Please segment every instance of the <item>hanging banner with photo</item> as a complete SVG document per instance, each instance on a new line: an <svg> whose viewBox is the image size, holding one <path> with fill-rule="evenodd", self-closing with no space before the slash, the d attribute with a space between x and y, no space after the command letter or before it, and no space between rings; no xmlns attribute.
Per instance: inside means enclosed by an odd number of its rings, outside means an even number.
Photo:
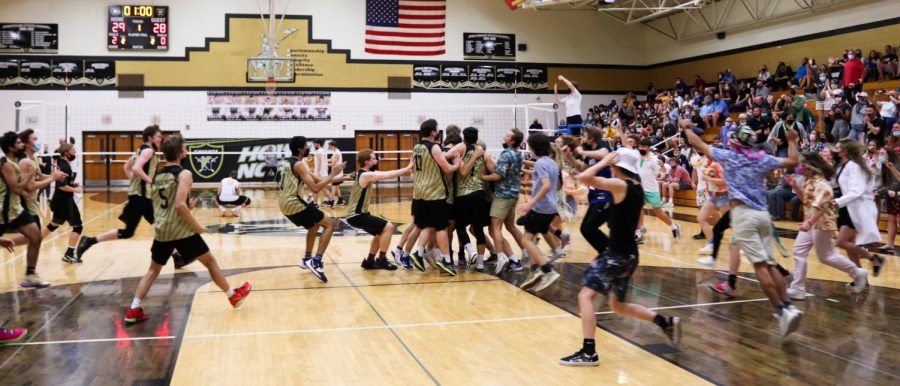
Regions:
<svg viewBox="0 0 900 386"><path fill-rule="evenodd" d="M331 121L330 103L331 93L327 92L285 91L276 91L272 96L263 91L209 91L207 95L207 121Z"/></svg>
<svg viewBox="0 0 900 386"><path fill-rule="evenodd" d="M232 171L236 171L238 180L244 182L265 182L276 181L280 176L283 160L290 156L289 146L290 138L271 138L269 139L187 139L187 147L189 155L182 166L192 171L195 182L219 182ZM339 150L343 152L355 151L355 138L307 138L309 147L312 152L314 139L322 139L326 148L330 141L335 141ZM344 174L354 171L354 155L345 153L343 157L347 164Z"/></svg>
<svg viewBox="0 0 900 386"><path fill-rule="evenodd" d="M488 64L448 64L430 63L413 65L413 87L424 89L477 90L511 90L515 89L540 90L547 90L547 67L542 65Z"/></svg>

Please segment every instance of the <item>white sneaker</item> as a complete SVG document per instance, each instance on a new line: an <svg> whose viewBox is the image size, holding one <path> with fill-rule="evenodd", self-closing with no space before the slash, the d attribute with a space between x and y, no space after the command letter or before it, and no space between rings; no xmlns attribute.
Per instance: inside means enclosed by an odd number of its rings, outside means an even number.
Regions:
<svg viewBox="0 0 900 386"><path fill-rule="evenodd" d="M533 288L534 292L539 292L547 288L558 280L561 276L555 271L551 270L550 272L543 274L539 283Z"/></svg>
<svg viewBox="0 0 900 386"><path fill-rule="evenodd" d="M571 242L571 235L568 231L563 231L560 236L561 245L560 248L566 248Z"/></svg>
<svg viewBox="0 0 900 386"><path fill-rule="evenodd" d="M703 248L698 249L698 254L703 255L709 255L712 253L713 247L711 244L705 244Z"/></svg>
<svg viewBox="0 0 900 386"><path fill-rule="evenodd" d="M854 278L854 282L855 286L852 289L853 292L857 294L863 292L867 285L868 284L867 279L867 271L864 269L858 269L857 274Z"/></svg>
<svg viewBox="0 0 900 386"><path fill-rule="evenodd" d="M500 275L509 263L509 258L504 255L500 254L499 254L497 258L497 261L495 269L495 275Z"/></svg>
<svg viewBox="0 0 900 386"><path fill-rule="evenodd" d="M801 300L799 301L805 300L806 295L807 294L803 291L796 290L792 288L788 288L786 292L790 299L795 300Z"/></svg>
<svg viewBox="0 0 900 386"><path fill-rule="evenodd" d="M784 337L797 330L802 316L802 312L792 306L782 310L782 314L778 318L780 334L783 338Z"/></svg>
<svg viewBox="0 0 900 386"><path fill-rule="evenodd" d="M535 284L543 275L543 271L539 270L541 269L537 269L533 271L532 272L528 279L526 279L525 283L524 281L520 287L524 289L529 287Z"/></svg>
<svg viewBox="0 0 900 386"><path fill-rule="evenodd" d="M709 267L714 267L716 262L716 260L712 258L713 257L708 255L701 258L696 261L699 263L705 265Z"/></svg>
<svg viewBox="0 0 900 386"><path fill-rule="evenodd" d="M793 316L788 323L788 334L795 332L799 327L801 320L802 320L803 312L795 306L792 305L787 308L791 311Z"/></svg>
<svg viewBox="0 0 900 386"><path fill-rule="evenodd" d="M36 274L25 275L24 281L20 283L20 286L28 288L45 288L51 285L50 283L43 280Z"/></svg>

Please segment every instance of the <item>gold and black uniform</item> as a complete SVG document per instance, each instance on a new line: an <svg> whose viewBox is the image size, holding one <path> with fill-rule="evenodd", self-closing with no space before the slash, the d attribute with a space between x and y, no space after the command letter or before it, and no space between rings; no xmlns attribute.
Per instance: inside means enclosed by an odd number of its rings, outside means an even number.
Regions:
<svg viewBox="0 0 900 386"><path fill-rule="evenodd" d="M140 178L136 173L132 173L130 180L130 184L128 194L128 201L119 218L125 224L125 228L118 231L118 239L126 239L132 237L142 217L146 219L150 224L154 224L154 212L152 203L150 199L150 193L151 187ZM154 154L144 165L143 170L152 181L157 173L158 167L158 157ZM142 151L146 149L157 150L151 144L145 143L140 146L131 159L133 163L137 162Z"/></svg>
<svg viewBox="0 0 900 386"><path fill-rule="evenodd" d="M457 235L461 246L470 242L466 227L473 225L472 230L478 244L482 246L485 242L483 227L489 224L484 221L486 199L482 177L485 167L484 158L482 156L475 160L470 173L464 177L460 174L456 175L455 188L456 194L454 207ZM463 165L471 160L474 155L474 146L467 143L462 162Z"/></svg>
<svg viewBox="0 0 900 386"><path fill-rule="evenodd" d="M75 178L68 160L60 157L57 163L60 172L64 173L68 176L61 180L57 181L54 193L50 203L50 208L52 212L52 223L59 225L68 222L70 226L75 227L82 225L82 218L79 210L74 200L74 193L62 190L61 187L68 186L72 187L75 186Z"/></svg>
<svg viewBox="0 0 900 386"><path fill-rule="evenodd" d="M40 214L39 201L39 190L34 190L29 193L31 200L26 202L25 207L26 211L32 215L39 219ZM31 162L35 172L33 179L38 182L41 178L41 172L40 161L36 155L29 156L31 157L26 156L26 159Z"/></svg>
<svg viewBox="0 0 900 386"><path fill-rule="evenodd" d="M176 195L179 183L179 175L185 170L177 164L165 167L154 176L150 191L154 218L154 241L151 248L151 257L154 262L164 266L176 248L184 259L190 261L209 252L208 246L187 220L178 213L176 204Z"/></svg>
<svg viewBox="0 0 900 386"><path fill-rule="evenodd" d="M294 165L302 160L296 157L289 157L284 167L282 174L281 189L279 195L279 208L284 215L296 225L309 229L324 219L324 213L308 203L301 196L301 189L303 184L299 176L294 173Z"/></svg>
<svg viewBox="0 0 900 386"><path fill-rule="evenodd" d="M369 189L373 183L364 188L360 186L360 180L362 175L369 171L361 169L356 174L348 204L347 223L355 228L362 229L371 235L375 236L381 234L388 222L384 219L370 214L368 208L371 199L371 195Z"/></svg>
<svg viewBox="0 0 900 386"><path fill-rule="evenodd" d="M34 217L26 211L23 205L24 199L20 196L12 193L5 179L0 176L0 203L3 206L0 210L0 234L16 230L21 227L35 222ZM15 171L17 182L21 179L21 171L17 163L12 161L8 161L5 157L0 160L0 168L7 162L10 162Z"/></svg>
<svg viewBox="0 0 900 386"><path fill-rule="evenodd" d="M413 179L413 200L412 207L416 226L421 229L430 228L437 230L447 229L448 223L448 207L447 200L449 191L445 179L443 171L431 153L433 147L439 145L427 140L423 140L414 146L413 153L415 169Z"/></svg>

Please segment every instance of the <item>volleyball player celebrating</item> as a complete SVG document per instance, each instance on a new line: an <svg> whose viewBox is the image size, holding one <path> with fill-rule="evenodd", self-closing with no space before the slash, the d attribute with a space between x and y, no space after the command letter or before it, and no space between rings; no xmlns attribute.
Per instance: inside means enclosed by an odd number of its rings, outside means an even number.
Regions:
<svg viewBox="0 0 900 386"><path fill-rule="evenodd" d="M208 270L213 281L228 297L230 304L237 309L251 292L250 284L246 282L239 288L232 289L203 239L200 235L208 230L193 217L191 210L193 206L189 201L192 182L192 173L179 165L188 154L181 135L172 135L166 139L162 146L166 162L165 167L155 174L152 185L152 203L154 215L154 239L151 248L151 266L138 284L133 301L124 318L125 322L131 324L146 320L148 316L140 305L174 250L178 249L186 260L199 260Z"/></svg>
<svg viewBox="0 0 900 386"><path fill-rule="evenodd" d="M397 270L396 266L387 261L386 255L395 227L392 223L380 217L372 215L368 212L368 207L371 200L372 193L369 187L377 181L391 179L411 174L414 165L412 162L405 168L389 171L375 171L371 170L378 164L378 159L371 149L365 149L357 153L357 164L359 168L356 174L351 192L346 222L355 228L359 228L374 236L367 257L362 263L362 269L374 269ZM374 256L378 253L377 260Z"/></svg>
<svg viewBox="0 0 900 386"><path fill-rule="evenodd" d="M301 196L301 190L304 185L314 194L329 186L333 179L343 171L343 164L333 167L331 173L321 180L313 176L301 158L307 156L309 152L306 138L302 136L294 136L288 146L292 156L287 159L282 175L281 190L279 196L279 207L282 213L293 223L297 226L301 226L307 229L306 246L305 256L299 264L301 268L307 269L323 282L327 282L322 257L329 243L337 223L335 218L325 216L314 204L306 201ZM318 230L321 226L322 232L316 254L312 255Z"/></svg>
<svg viewBox="0 0 900 386"><path fill-rule="evenodd" d="M642 209L644 202L644 194L639 178L639 168L640 156L633 149L619 149L585 170L578 176L581 182L610 193L612 200L609 211L610 242L607 249L595 258L581 280L583 285L578 295L578 300L584 338L582 349L571 355L560 359L560 364L567 366L596 366L600 363L596 352L595 333L597 326L594 301L598 293L608 297L611 310L617 314L653 322L661 328L674 346L680 342L681 327L679 318L663 316L640 305L625 302L630 279L639 264L639 251L634 235L637 228L638 214ZM612 178L598 176L599 171L611 166Z"/></svg>
<svg viewBox="0 0 900 386"><path fill-rule="evenodd" d="M42 238L40 228L35 222L35 218L24 209L23 202L27 201L30 197L26 189L27 185L37 171L33 168L28 168L21 170L17 163L9 160L17 159L16 154L23 150L24 145L15 132L10 131L5 133L0 139L0 146L6 158L0 159L0 202L2 206L2 213L0 213L0 235L14 230L22 235L27 239L26 270L24 281L19 284L23 287L45 288L51 285L39 277L36 272Z"/></svg>
<svg viewBox="0 0 900 386"><path fill-rule="evenodd" d="M436 263L437 267L451 275L455 276L456 272L450 259L448 234L447 233L449 208L447 204L448 191L443 174L455 172L459 167L459 163L450 163L447 159L439 144L435 142L438 133L437 122L433 119L428 119L420 125L420 136L422 140L413 147L413 157L415 168L413 183L413 212L415 224L420 230L415 249L411 255L411 260L417 269L424 272L425 268L423 257L425 253L425 247L433 233L436 237L436 243L440 251L441 256Z"/></svg>
<svg viewBox="0 0 900 386"><path fill-rule="evenodd" d="M470 265L474 265L477 271L483 271L484 267L485 238L484 229L485 224L481 222L485 208L486 198L482 176L485 172L484 149L476 145L478 138L478 129L471 126L463 130L463 155L460 167L456 174L455 188L456 193L454 210L456 214L455 227L460 246L469 256ZM476 240L476 246L472 246L467 229L470 225Z"/></svg>
<svg viewBox="0 0 900 386"><path fill-rule="evenodd" d="M494 191L494 197L491 204L490 213L491 220L490 235L495 244L498 256L495 270L495 274L500 275L508 266L510 271L520 271L523 267L521 262L512 252L511 244L502 236L502 229L504 225L522 251L522 234L516 225L515 210L520 193L523 158L518 149L523 140L523 133L517 129L513 128L505 134L503 141L503 149L492 173L483 177L484 181L495 182Z"/></svg>

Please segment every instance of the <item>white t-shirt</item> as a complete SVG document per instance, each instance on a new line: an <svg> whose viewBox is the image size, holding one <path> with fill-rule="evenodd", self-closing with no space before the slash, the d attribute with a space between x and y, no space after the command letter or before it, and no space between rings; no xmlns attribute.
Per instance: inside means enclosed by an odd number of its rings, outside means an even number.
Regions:
<svg viewBox="0 0 900 386"><path fill-rule="evenodd" d="M328 176L328 166L327 159L328 161L327 150L324 148L320 148L314 151L314 167L316 175L321 176Z"/></svg>
<svg viewBox="0 0 900 386"><path fill-rule="evenodd" d="M894 103L890 101L880 102L880 115L885 118L892 118L897 116L897 108Z"/></svg>
<svg viewBox="0 0 900 386"><path fill-rule="evenodd" d="M339 165L343 163L341 151L333 151L332 154L331 165ZM341 174L336 176L336 177L340 177L344 174L342 172Z"/></svg>
<svg viewBox="0 0 900 386"><path fill-rule="evenodd" d="M237 191L240 186L240 184L237 180L230 177L227 177L221 181L221 190L220 194L219 199L224 202L229 202L237 200L239 197Z"/></svg>
<svg viewBox="0 0 900 386"><path fill-rule="evenodd" d="M567 96L561 100L565 103L566 117L577 116L581 116L582 114L581 110L582 96L578 90L573 88L568 96Z"/></svg>
<svg viewBox="0 0 900 386"><path fill-rule="evenodd" d="M659 188L657 180L657 176L659 175L660 167L656 155L653 153L649 153L646 157L642 158L640 162L640 173L642 189L646 192L659 192Z"/></svg>

